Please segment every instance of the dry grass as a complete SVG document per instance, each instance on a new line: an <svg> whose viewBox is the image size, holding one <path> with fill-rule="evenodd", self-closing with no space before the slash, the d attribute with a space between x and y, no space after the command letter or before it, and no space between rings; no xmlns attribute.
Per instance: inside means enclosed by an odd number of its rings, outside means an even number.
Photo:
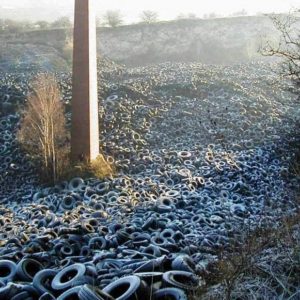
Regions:
<svg viewBox="0 0 300 300"><path fill-rule="evenodd" d="M206 285L198 291L197 295L190 298L194 299L213 300L231 300L235 299L244 300L253 300L286 299L293 300L300 299L300 212L294 216L284 219L277 228L259 228L250 234L241 237L241 246L237 247L234 244L230 250L218 253L218 260L209 266L205 273L201 274L206 281Z"/></svg>
<svg viewBox="0 0 300 300"><path fill-rule="evenodd" d="M113 163L108 162L105 158L104 155L100 154L96 159L91 162L86 161L84 162L77 163L76 165L72 165L66 168L64 176L65 179L68 180L75 177L89 178L93 177L101 179L113 177L116 173L116 168Z"/></svg>

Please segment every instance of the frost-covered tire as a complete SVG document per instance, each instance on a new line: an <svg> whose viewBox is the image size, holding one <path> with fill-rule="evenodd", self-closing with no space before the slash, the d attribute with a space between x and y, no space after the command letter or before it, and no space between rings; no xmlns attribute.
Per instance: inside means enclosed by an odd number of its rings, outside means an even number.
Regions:
<svg viewBox="0 0 300 300"><path fill-rule="evenodd" d="M81 291L81 286L77 286L75 287L74 287L66 291L57 298L57 300L80 300L79 296L78 296L80 289Z"/></svg>
<svg viewBox="0 0 300 300"><path fill-rule="evenodd" d="M159 282L163 279L162 278L163 273L161 272L141 272L139 273L135 273L135 275L139 277L144 281L150 286L152 286L154 283Z"/></svg>
<svg viewBox="0 0 300 300"><path fill-rule="evenodd" d="M47 293L52 291L51 282L58 272L55 270L49 269L45 269L40 271L34 276L33 281L33 285L40 294L42 294Z"/></svg>
<svg viewBox="0 0 300 300"><path fill-rule="evenodd" d="M48 293L45 293L41 296L40 296L39 300L56 300L56 296L55 298L51 293L46 292Z"/></svg>
<svg viewBox="0 0 300 300"><path fill-rule="evenodd" d="M180 255L173 260L172 265L172 270L176 270L190 272L194 272L195 268L195 265L193 261L189 256L185 255Z"/></svg>
<svg viewBox="0 0 300 300"><path fill-rule="evenodd" d="M163 288L165 289L161 289L158 291L154 292L151 299L154 300L166 300L164 299L173 300L188 300L188 299L185 293L181 290L177 288Z"/></svg>
<svg viewBox="0 0 300 300"><path fill-rule="evenodd" d="M85 284L81 289L79 292L79 299L82 300L114 300L114 298L108 294L103 291L99 288L95 286Z"/></svg>
<svg viewBox="0 0 300 300"><path fill-rule="evenodd" d="M43 269L43 265L39 262L36 260L28 258L25 258L20 261L17 266L17 274L20 280L27 282L32 282L32 281L34 277L39 271Z"/></svg>
<svg viewBox="0 0 300 300"><path fill-rule="evenodd" d="M26 291L21 291L21 292L9 299L12 300L28 300L32 299L31 295Z"/></svg>
<svg viewBox="0 0 300 300"><path fill-rule="evenodd" d="M73 286L74 283L79 282L79 280L85 275L86 269L86 265L77 263L69 266L63 269L59 272L56 275L53 279L51 285L54 290L62 290L67 289Z"/></svg>
<svg viewBox="0 0 300 300"><path fill-rule="evenodd" d="M198 277L194 274L189 272L181 271L170 271L163 274L163 278L164 286L169 287L174 287L185 290L194 290L198 288L199 286L199 281Z"/></svg>
<svg viewBox="0 0 300 300"><path fill-rule="evenodd" d="M1 281L5 283L9 281L12 281L17 271L17 265L13 262L9 260L0 260L0 281Z"/></svg>
<svg viewBox="0 0 300 300"><path fill-rule="evenodd" d="M102 290L107 293L117 300L136 300L143 299L141 298L147 299L148 290L146 284L137 276L128 276L117 280L111 283Z"/></svg>

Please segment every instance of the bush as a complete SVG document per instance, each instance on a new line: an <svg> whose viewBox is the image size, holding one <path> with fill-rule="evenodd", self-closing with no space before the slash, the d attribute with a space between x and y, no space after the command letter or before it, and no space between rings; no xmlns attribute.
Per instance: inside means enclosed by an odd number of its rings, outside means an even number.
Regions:
<svg viewBox="0 0 300 300"><path fill-rule="evenodd" d="M103 15L104 24L108 25L110 27L114 27L112 28L122 25L123 21L121 14L119 11L109 10L109 12L108 10L104 16Z"/></svg>
<svg viewBox="0 0 300 300"><path fill-rule="evenodd" d="M116 169L113 163L108 162L105 158L104 155L100 154L96 159L90 162L87 161L78 163L75 165L71 165L67 168L65 169L64 176L63 174L64 179L69 180L74 177L78 177L87 178L95 177L101 179L102 179L114 176L116 172Z"/></svg>
<svg viewBox="0 0 300 300"><path fill-rule="evenodd" d="M69 18L70 17L62 17L58 19L51 24L51 27L54 28L70 28L72 27L72 23Z"/></svg>
<svg viewBox="0 0 300 300"><path fill-rule="evenodd" d="M293 215L282 219L277 226L262 226L251 232L247 232L241 236L239 240L236 244L232 244L230 249L217 253L218 259L208 265L207 269L201 273L206 282L206 286L202 287L195 295L191 295L191 299L216 300L247 299L288 299L295 300L300 298L300 237L299 232L300 212Z"/></svg>
<svg viewBox="0 0 300 300"><path fill-rule="evenodd" d="M149 24L154 23L156 23L158 20L158 13L154 11L148 10L142 12L140 17L142 22L145 23Z"/></svg>
<svg viewBox="0 0 300 300"><path fill-rule="evenodd" d="M27 98L27 104L23 112L23 117L20 124L20 129L18 133L18 139L22 147L31 157L36 164L40 166L39 171L39 175L43 181L55 183L61 178L64 171L69 163L68 157L69 149L67 141L68 137L65 124L64 108L57 82L52 75L40 74L31 82L31 91Z"/></svg>

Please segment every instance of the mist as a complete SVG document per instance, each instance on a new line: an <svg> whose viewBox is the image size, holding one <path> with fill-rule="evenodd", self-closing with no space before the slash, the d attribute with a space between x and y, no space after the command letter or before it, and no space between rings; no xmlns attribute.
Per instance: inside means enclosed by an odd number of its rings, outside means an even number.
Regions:
<svg viewBox="0 0 300 300"><path fill-rule="evenodd" d="M266 13L280 13L287 12L299 4L299 0L260 0L246 1L247 0L237 1L233 0L227 1L216 0L199 2L195 0L189 0L176 3L170 0L164 1L152 0L154 1L145 0L141 1L133 0L95 1L95 6L96 14L100 16L107 10L119 10L123 16L126 23L133 23L139 21L140 13L145 10L150 10L158 12L160 20L166 20L175 19L179 15L192 13L200 18L205 15L214 14L220 17L228 16L243 11L250 15ZM38 1L34 0L0 0L0 18L10 18L16 20L23 20L36 21L40 20L53 21L59 17L66 16L72 18L74 2L73 0L42 0Z"/></svg>

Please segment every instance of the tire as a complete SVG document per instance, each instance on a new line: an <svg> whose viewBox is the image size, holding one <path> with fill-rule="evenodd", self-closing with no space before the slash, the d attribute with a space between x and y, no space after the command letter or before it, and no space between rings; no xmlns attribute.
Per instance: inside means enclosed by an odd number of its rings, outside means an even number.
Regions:
<svg viewBox="0 0 300 300"><path fill-rule="evenodd" d="M32 282L32 281L34 277L39 271L43 269L43 265L39 262L36 260L28 258L25 258L20 261L17 266L17 274L19 278L23 281L28 282Z"/></svg>
<svg viewBox="0 0 300 300"><path fill-rule="evenodd" d="M151 286L155 283L160 282L162 279L163 273L161 272L142 272L140 273L135 273L135 275L141 278L141 280L145 281L149 286Z"/></svg>
<svg viewBox="0 0 300 300"><path fill-rule="evenodd" d="M164 286L169 287L173 287L185 290L194 290L198 288L199 286L199 280L197 276L192 273L183 271L170 271L163 274L163 278Z"/></svg>
<svg viewBox="0 0 300 300"><path fill-rule="evenodd" d="M180 255L173 260L172 265L172 270L177 270L182 271L189 272L193 273L195 270L195 265L192 259L188 256Z"/></svg>
<svg viewBox="0 0 300 300"><path fill-rule="evenodd" d="M80 300L79 295L80 289L81 291L81 286L78 286L74 287L66 291L57 298L57 300Z"/></svg>
<svg viewBox="0 0 300 300"><path fill-rule="evenodd" d="M99 288L95 286L84 284L86 285L82 286L80 291L79 292L79 299L82 300L114 300L114 298L108 294L103 291Z"/></svg>
<svg viewBox="0 0 300 300"><path fill-rule="evenodd" d="M67 267L58 272L55 277L54 277L51 285L54 290L64 290L69 288L73 286L74 283L78 282L78 280L84 276L86 271L86 265L82 264L77 263L79 264L74 264Z"/></svg>
<svg viewBox="0 0 300 300"><path fill-rule="evenodd" d="M70 210L74 208L75 203L75 199L70 195L66 195L62 200L61 205L62 208L66 210Z"/></svg>
<svg viewBox="0 0 300 300"><path fill-rule="evenodd" d="M128 276L117 280L113 282L104 288L103 291L107 293L117 300L132 300L147 299L148 297L148 289L146 285L139 277L135 276Z"/></svg>
<svg viewBox="0 0 300 300"><path fill-rule="evenodd" d="M163 288L165 289L161 289L158 291L153 293L152 298L150 299L155 300L167 300L165 299L172 300L188 300L188 299L185 293L181 290L177 288Z"/></svg>
<svg viewBox="0 0 300 300"><path fill-rule="evenodd" d="M69 190L73 191L77 191L78 190L84 185L85 185L85 183L83 179L78 177L71 179L70 183L69 181L69 187L68 185Z"/></svg>
<svg viewBox="0 0 300 300"><path fill-rule="evenodd" d="M94 237L92 238L91 238L88 245L91 251L92 250L107 250L109 246L109 242L103 237Z"/></svg>
<svg viewBox="0 0 300 300"><path fill-rule="evenodd" d="M21 292L11 298L10 300L28 300L32 299L32 298L28 292L26 291L21 291Z"/></svg>
<svg viewBox="0 0 300 300"><path fill-rule="evenodd" d="M33 281L33 285L40 294L48 293L52 291L51 283L54 277L56 276L57 272L56 270L49 269L45 269L41 271L40 271L34 276ZM50 279L50 283L46 284L48 283L45 281L49 281Z"/></svg>
<svg viewBox="0 0 300 300"><path fill-rule="evenodd" d="M0 260L0 281L2 281L5 283L9 281L12 281L16 274L17 270L17 265L13 262L9 260Z"/></svg>
<svg viewBox="0 0 300 300"><path fill-rule="evenodd" d="M39 300L56 300L56 299L52 294L48 293L45 293L41 296L40 296Z"/></svg>
<svg viewBox="0 0 300 300"><path fill-rule="evenodd" d="M150 245L144 248L143 248L141 252L144 254L149 254L153 256L154 257L161 257L161 255L162 255L159 247L155 245L150 244Z"/></svg>

